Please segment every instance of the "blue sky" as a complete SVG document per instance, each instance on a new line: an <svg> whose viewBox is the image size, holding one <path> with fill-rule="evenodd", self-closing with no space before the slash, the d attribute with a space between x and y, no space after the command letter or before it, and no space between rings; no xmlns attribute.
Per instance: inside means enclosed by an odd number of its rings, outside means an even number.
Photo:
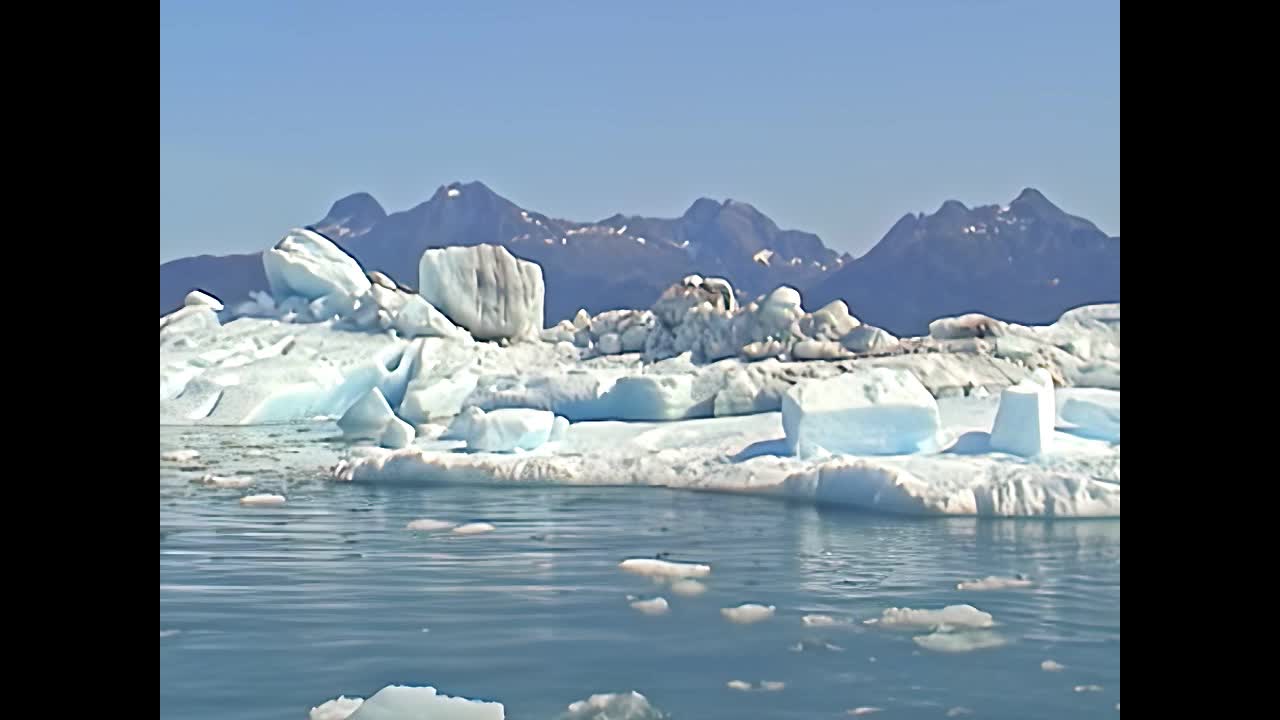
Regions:
<svg viewBox="0 0 1280 720"><path fill-rule="evenodd" d="M749 201L784 227L817 232L830 246L860 255L905 212L933 211L949 197L974 205L1009 201L1025 186L1036 186L1058 205L1116 235L1120 232L1120 82L1119 1L869 0L570 2L559 0L172 2L162 0L160 26L160 261L191 254L241 252L268 248L291 226L320 219L333 201L351 192L369 191L390 211L408 209L448 182L479 180L524 207L575 220L601 219L616 212L674 217L700 196Z"/></svg>

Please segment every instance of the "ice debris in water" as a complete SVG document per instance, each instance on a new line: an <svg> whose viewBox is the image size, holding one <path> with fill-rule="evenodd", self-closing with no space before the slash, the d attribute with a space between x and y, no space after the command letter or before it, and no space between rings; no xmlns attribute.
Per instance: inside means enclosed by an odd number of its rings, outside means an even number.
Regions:
<svg viewBox="0 0 1280 720"><path fill-rule="evenodd" d="M1048 672L1059 672L1065 669L1065 666L1051 659L1047 659L1040 664L1041 670Z"/></svg>
<svg viewBox="0 0 1280 720"><path fill-rule="evenodd" d="M970 605L952 605L939 610L919 610L907 608L889 608L883 611L882 616L864 621L864 624L890 628L936 628L940 626L947 626L953 628L986 628L994 625L993 616Z"/></svg>
<svg viewBox="0 0 1280 720"><path fill-rule="evenodd" d="M624 571L646 576L668 578L684 578L703 577L709 575L711 571L710 566L690 563L676 562L647 558L633 558L622 561L618 567Z"/></svg>
<svg viewBox="0 0 1280 720"><path fill-rule="evenodd" d="M760 689L764 691L782 691L785 687L785 683L780 681L761 681L760 685Z"/></svg>
<svg viewBox="0 0 1280 720"><path fill-rule="evenodd" d="M635 691L624 693L595 694L584 700L576 701L568 706L568 711L558 720L663 720L668 716L649 703L645 696Z"/></svg>
<svg viewBox="0 0 1280 720"><path fill-rule="evenodd" d="M961 706L957 706L949 709L946 714L947 717L954 717L965 716L974 714L972 710L966 707Z"/></svg>
<svg viewBox="0 0 1280 720"><path fill-rule="evenodd" d="M1089 692L1102 692L1103 688L1099 685L1078 685L1074 687L1074 691L1078 693Z"/></svg>
<svg viewBox="0 0 1280 720"><path fill-rule="evenodd" d="M646 615L661 615L669 612L669 605L665 598L657 597L646 600L634 600L629 604L632 608Z"/></svg>
<svg viewBox="0 0 1280 720"><path fill-rule="evenodd" d="M273 506L285 504L286 500L284 496L276 494L256 494L247 496L241 498L240 504L246 506Z"/></svg>
<svg viewBox="0 0 1280 720"><path fill-rule="evenodd" d="M159 459L174 462L187 462L197 458L201 455L198 451L190 449L179 450L162 453Z"/></svg>
<svg viewBox="0 0 1280 720"><path fill-rule="evenodd" d="M739 624L751 624L765 620L773 616L776 610L776 606L765 606L758 604L749 603L730 608L721 608L721 614L730 621Z"/></svg>
<svg viewBox="0 0 1280 720"><path fill-rule="evenodd" d="M364 700L360 698L348 698L342 696L325 702L318 706L312 708L309 714L309 720L345 720L363 704Z"/></svg>
<svg viewBox="0 0 1280 720"><path fill-rule="evenodd" d="M217 488L236 488L241 489L249 487L253 483L253 478L249 477L223 477L210 474L206 474L201 478L199 482L204 485Z"/></svg>
<svg viewBox="0 0 1280 720"><path fill-rule="evenodd" d="M980 580L960 582L957 586L957 590L964 591L987 591L1008 589L1025 588L1034 585L1033 581L1020 574L1012 577L989 576Z"/></svg>
<svg viewBox="0 0 1280 720"><path fill-rule="evenodd" d="M862 706L847 711L846 715L859 716L882 712L883 708L876 707Z"/></svg>
<svg viewBox="0 0 1280 720"><path fill-rule="evenodd" d="M484 522L473 522L464 524L454 528L452 532L459 535L473 535L486 533L494 531L495 527L491 524Z"/></svg>
<svg viewBox="0 0 1280 720"><path fill-rule="evenodd" d="M406 528L411 531L426 532L433 532L446 530L454 528L456 523L431 519L415 519L407 524Z"/></svg>
<svg viewBox="0 0 1280 720"><path fill-rule="evenodd" d="M822 627L848 624L848 620L838 619L831 616L822 614L809 614L802 617L802 623L807 626L816 627Z"/></svg>
<svg viewBox="0 0 1280 720"><path fill-rule="evenodd" d="M704 593L707 589L706 585L696 580L688 579L682 579L671 584L671 591L675 594L684 597L695 597Z"/></svg>
<svg viewBox="0 0 1280 720"><path fill-rule="evenodd" d="M725 684L731 689L743 691L748 691L752 689L751 683L739 680L731 680Z"/></svg>
<svg viewBox="0 0 1280 720"><path fill-rule="evenodd" d="M803 640L790 647L791 652L803 652L811 650L823 650L831 652L844 652L844 648L824 641L814 640Z"/></svg>
<svg viewBox="0 0 1280 720"><path fill-rule="evenodd" d="M941 629L928 635L913 637L913 641L919 646L927 650L944 653L961 653L1004 646L1008 642L1004 637L994 632L984 631L954 632Z"/></svg>
<svg viewBox="0 0 1280 720"><path fill-rule="evenodd" d="M161 639L177 635L180 631L176 629L170 629L166 630L160 630L160 637Z"/></svg>

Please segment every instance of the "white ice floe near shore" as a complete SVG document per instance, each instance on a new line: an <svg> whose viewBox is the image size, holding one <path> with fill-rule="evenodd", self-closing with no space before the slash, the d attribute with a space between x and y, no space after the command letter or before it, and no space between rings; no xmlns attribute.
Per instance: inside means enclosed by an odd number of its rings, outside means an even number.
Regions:
<svg viewBox="0 0 1280 720"><path fill-rule="evenodd" d="M345 720L419 720L426 717L435 720L505 720L505 710L502 704L442 695L433 687L387 686L361 703L347 716ZM348 700L348 706L355 701Z"/></svg>
<svg viewBox="0 0 1280 720"><path fill-rule="evenodd" d="M368 274L335 245L311 230L294 230L263 258L272 290L233 310L195 290L184 307L161 319L160 423L175 425L250 425L337 420L349 441L382 445L355 450L332 472L336 480L375 483L538 483L645 485L757 494L892 513L996 516L1119 517L1119 305L1077 308L1050 326L1026 327L976 315L938 319L927 338L895 338L861 323L841 301L808 313L797 290L784 286L739 306L726 280L691 276L672 286L651 308L579 315L543 329L541 268L493 247L431 249L422 257L417 294L379 273Z"/></svg>

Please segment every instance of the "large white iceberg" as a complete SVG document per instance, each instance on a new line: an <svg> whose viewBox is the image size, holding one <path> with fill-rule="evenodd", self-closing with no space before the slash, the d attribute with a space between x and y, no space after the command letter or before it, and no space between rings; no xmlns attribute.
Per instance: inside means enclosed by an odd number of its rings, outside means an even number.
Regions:
<svg viewBox="0 0 1280 720"><path fill-rule="evenodd" d="M308 229L294 228L274 247L263 254L264 268L272 294L277 302L290 297L300 297L309 302L334 293L342 293L352 296L359 296L370 290L371 283L357 262L325 237Z"/></svg>
<svg viewBox="0 0 1280 720"><path fill-rule="evenodd" d="M793 451L804 453L818 449L834 453L878 455L885 454L906 454L929 448L936 441L940 427L937 401L911 372L881 368L863 369L855 368L852 372L829 379L800 383L787 393L782 403L783 423L788 444Z"/></svg>
<svg viewBox="0 0 1280 720"><path fill-rule="evenodd" d="M428 249L419 262L419 293L453 322L467 329L476 338L485 340L537 338L543 328L545 292L542 271L537 264L515 258L505 247L490 245Z"/></svg>
<svg viewBox="0 0 1280 720"><path fill-rule="evenodd" d="M1035 379L1002 390L999 407L990 436L990 446L993 450L1028 457L1034 456L1049 448L1053 440L1056 412L1053 384L1045 371L1037 370Z"/></svg>
<svg viewBox="0 0 1280 720"><path fill-rule="evenodd" d="M505 720L505 710L502 704L441 695L431 687L388 686L363 702L346 720Z"/></svg>

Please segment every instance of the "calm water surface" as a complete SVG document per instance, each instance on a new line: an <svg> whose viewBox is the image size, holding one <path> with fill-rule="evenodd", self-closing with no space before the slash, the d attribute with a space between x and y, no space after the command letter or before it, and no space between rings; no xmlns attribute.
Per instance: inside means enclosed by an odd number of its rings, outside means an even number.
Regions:
<svg viewBox="0 0 1280 720"><path fill-rule="evenodd" d="M309 708L337 695L367 697L386 684L433 685L448 694L502 701L515 720L556 718L570 702L594 693L637 690L676 719L836 718L857 707L883 708L873 718L1116 718L1120 692L1120 522L914 520L829 510L759 498L642 488L494 487L383 488L330 483L325 476L340 449L333 427L265 429L161 428L161 451L195 448L202 457L189 463L160 462L160 698L162 719L306 719ZM889 607L936 608L963 602L993 614L1004 646L945 655L920 648L911 639L927 631L888 632L861 624ZM658 556L712 564L707 593L690 599L616 567L623 558ZM495 532L468 537L408 532L405 524L416 518L491 522ZM978 592L956 591L958 581L1018 573L1036 579L1033 589ZM777 606L774 618L754 625L731 625L719 611L746 601ZM205 473L254 475L250 490L214 490L191 483ZM645 616L629 607L628 596L665 596L672 608L663 616ZM249 492L280 492L290 499L284 507L244 508L236 501ZM854 621L845 627L809 628L800 621L811 612ZM785 682L781 691L738 691L725 686L732 680ZM1040 669L1049 658L1066 667L1058 673Z"/></svg>

